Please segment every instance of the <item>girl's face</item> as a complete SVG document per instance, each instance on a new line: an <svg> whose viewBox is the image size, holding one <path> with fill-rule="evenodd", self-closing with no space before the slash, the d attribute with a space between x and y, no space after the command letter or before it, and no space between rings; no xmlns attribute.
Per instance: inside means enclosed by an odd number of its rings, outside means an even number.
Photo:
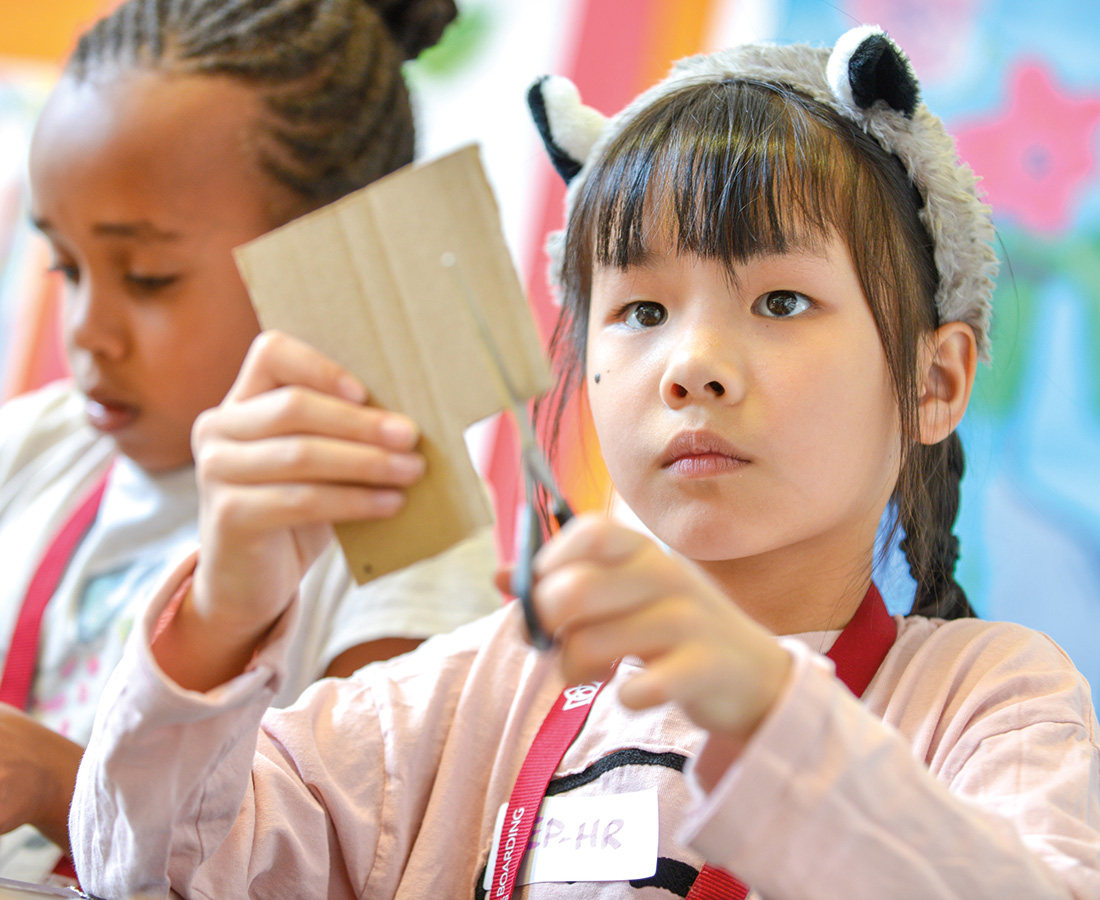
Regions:
<svg viewBox="0 0 1100 900"><path fill-rule="evenodd" d="M258 99L246 87L226 79L122 70L108 77L79 83L64 77L52 95L37 124L30 155L33 220L50 243L53 265L65 280L64 331L70 364L91 424L114 439L120 450L149 472L177 467L191 461L190 431L197 414L223 400L259 327L230 250L270 229L277 188L259 170L248 153L250 125L258 114Z"/></svg>
<svg viewBox="0 0 1100 900"><path fill-rule="evenodd" d="M722 264L690 255L677 255L667 239L654 241L645 263L626 269L599 266L593 274L585 375L599 442L616 488L642 521L669 546L698 561L736 560L795 550L789 559L836 565L865 558L898 475L900 436L896 403L880 339L845 244L835 237L802 250L760 257L737 266L732 275Z"/></svg>

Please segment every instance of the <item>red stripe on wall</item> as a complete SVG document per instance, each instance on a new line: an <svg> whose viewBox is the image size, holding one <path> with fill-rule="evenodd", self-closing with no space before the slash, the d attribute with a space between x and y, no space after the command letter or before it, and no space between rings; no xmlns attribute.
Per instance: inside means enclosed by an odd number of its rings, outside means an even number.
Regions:
<svg viewBox="0 0 1100 900"><path fill-rule="evenodd" d="M673 60L698 51L702 45L706 21L714 0L583 0L578 36L570 58L563 61L561 72L577 85L584 103L608 115L616 113L643 89L664 76ZM577 510L605 509L610 488L588 412L584 394L564 422L558 466L564 493ZM548 284L544 247L547 234L562 227L565 185L544 157L537 164L535 202L538 208L535 237L527 250L528 296L542 336L549 339L559 310ZM492 444L487 475L496 494L497 546L504 560L512 559L515 516L523 499L518 460L518 444L511 419L500 417Z"/></svg>

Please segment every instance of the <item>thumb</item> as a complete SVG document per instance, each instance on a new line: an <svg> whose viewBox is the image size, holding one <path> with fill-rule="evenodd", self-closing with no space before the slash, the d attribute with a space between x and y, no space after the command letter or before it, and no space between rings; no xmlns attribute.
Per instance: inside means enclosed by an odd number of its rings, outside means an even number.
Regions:
<svg viewBox="0 0 1100 900"><path fill-rule="evenodd" d="M573 519L540 550L535 560L535 573L541 575L567 564L583 561L611 565L623 563L646 547L650 542L648 538L639 532L616 523L602 516L587 513Z"/></svg>
<svg viewBox="0 0 1100 900"><path fill-rule="evenodd" d="M495 574L493 580L495 586L501 593L510 598L513 596L511 592L511 578L513 566L505 566L498 569Z"/></svg>

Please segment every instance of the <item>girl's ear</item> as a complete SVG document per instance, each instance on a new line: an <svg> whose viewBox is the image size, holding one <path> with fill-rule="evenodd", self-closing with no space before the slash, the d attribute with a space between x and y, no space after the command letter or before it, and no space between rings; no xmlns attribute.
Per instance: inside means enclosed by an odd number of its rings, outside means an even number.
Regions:
<svg viewBox="0 0 1100 900"><path fill-rule="evenodd" d="M977 359L977 343L973 329L967 323L955 321L944 324L932 332L922 347L920 356L921 388L918 403L919 441L927 446L942 441L957 427L966 409L975 379Z"/></svg>

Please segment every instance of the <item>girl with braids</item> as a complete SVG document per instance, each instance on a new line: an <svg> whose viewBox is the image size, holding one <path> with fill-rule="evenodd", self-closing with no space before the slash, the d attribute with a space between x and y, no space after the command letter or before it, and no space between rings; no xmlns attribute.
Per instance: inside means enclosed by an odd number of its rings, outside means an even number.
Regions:
<svg viewBox="0 0 1100 900"><path fill-rule="evenodd" d="M295 587L305 560L288 559L287 544L314 545L317 519L296 505L301 483L333 520L366 499L372 483L352 471L367 448L342 435L331 409L351 409L364 395L338 366L297 342L268 342L249 358L224 403L196 426L204 526L202 548L161 586L105 695L78 781L70 825L83 887L100 896L269 897L714 897L807 900L1086 899L1100 897L1100 746L1087 684L1051 640L1019 626L975 620L952 576L957 547L951 537L962 457L954 432L967 404L978 359L988 355L992 256L990 218L941 124L921 102L907 59L880 30L856 28L832 49L752 44L688 60L611 120L582 106L570 83L547 78L532 89L531 106L556 166L569 181L566 233L550 245L564 306L554 345L561 381L549 417L582 385L609 470L622 497L669 549L596 515L577 515L536 556L533 612L554 643L542 654L528 644L518 604L343 680L314 684L291 709L264 711L285 677L287 649L303 618ZM920 590L914 615L888 616L873 583L875 532L886 508L895 509ZM261 420L271 386L292 383L303 388L294 492L285 492L285 464L269 459L258 473L247 448L278 428ZM270 489L245 507L235 498L239 481L264 481Z"/></svg>
<svg viewBox="0 0 1100 900"><path fill-rule="evenodd" d="M7 564L0 593L0 664L8 657L0 692L0 832L28 823L63 848L76 766L91 730L95 704L142 601L176 560L198 541L197 496L189 433L197 415L223 399L259 329L230 249L398 168L413 156L413 121L400 65L436 40L456 12L452 0L130 0L83 35L37 125L31 153L32 216L51 245L54 266L65 280L64 331L75 384L51 387L0 410L0 544ZM301 591L308 621L289 652L290 673L272 702L286 703L322 674L347 674L366 662L409 649L421 639L500 608L491 540L488 534L434 560L357 589L334 545L306 572ZM60 851L29 827L0 844L1 874L35 881L50 871ZM381 434L402 451L415 441L411 424L363 406L345 419L350 433ZM423 470L420 459L402 452L368 476L380 485L406 484ZM75 545L62 549L58 577L43 589L38 564L64 533L75 534ZM297 401L292 390L271 394L270 419L288 422ZM366 517L391 515L401 497L390 491L356 512ZM37 599L38 634L24 624ZM86 513L67 533L75 509Z"/></svg>

